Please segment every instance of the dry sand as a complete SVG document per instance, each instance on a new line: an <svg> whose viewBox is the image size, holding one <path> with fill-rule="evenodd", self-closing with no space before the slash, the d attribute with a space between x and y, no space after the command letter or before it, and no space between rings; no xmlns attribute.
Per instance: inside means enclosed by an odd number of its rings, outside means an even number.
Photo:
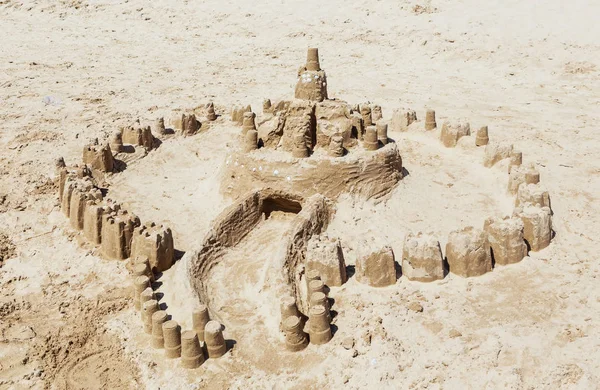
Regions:
<svg viewBox="0 0 600 390"><path fill-rule="evenodd" d="M0 388L212 388L430 388L591 389L600 388L600 300L598 252L600 179L600 45L599 5L587 0L533 2L509 0L500 2L452 1L380 1L371 3L270 1L258 3L143 1L0 1L0 174ZM107 261L70 229L58 206L53 159L62 155L68 163L79 163L83 146L89 139L102 138L136 118L151 120L213 100L220 115L235 103L250 103L258 112L263 98L291 98L297 70L308 46L319 46L322 66L327 72L329 95L355 103L369 100L380 104L387 119L395 107L412 107L423 118L425 106L436 108L440 125L445 118L468 118L473 129L489 124L491 140L509 140L524 153L524 161L535 163L552 198L556 236L550 246L515 265L498 268L480 278L464 279L451 275L439 283L423 284L400 279L392 288L372 289L353 280L332 291L337 331L331 343L295 354L285 353L268 310L244 317L270 295L260 289L261 264L286 217L265 221L224 260L211 288L232 290L219 298L221 306L238 305L240 310L224 311L223 321L238 325L224 333L238 342L230 354L189 373L150 349L126 289L130 282L124 262ZM341 238L348 265L354 264L356 240L367 236L391 245L399 258L405 233L418 230L435 232L444 246L448 231L470 224L480 226L488 215L510 213L512 202L504 193L507 177L505 163L488 170L481 165L483 151L462 145L451 151L440 146L434 134L411 132L389 135L397 141L408 174L383 204L342 195L328 233ZM196 137L171 139L115 177L110 192L143 219L170 224L179 250L192 251L203 238L213 218L233 200L219 196L220 175L236 129L223 124ZM183 272L186 256L165 274L161 288L174 315L188 328L191 290ZM346 351L341 342L353 337L355 346ZM412 311L416 301L424 311Z"/></svg>

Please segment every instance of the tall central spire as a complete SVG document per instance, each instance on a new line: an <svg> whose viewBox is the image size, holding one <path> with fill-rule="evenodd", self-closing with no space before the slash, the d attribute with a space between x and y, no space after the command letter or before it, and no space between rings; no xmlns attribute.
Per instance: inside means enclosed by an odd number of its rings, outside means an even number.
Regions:
<svg viewBox="0 0 600 390"><path fill-rule="evenodd" d="M320 102L328 98L327 91L327 84L325 71L320 68L319 56L317 48L309 48L307 52L307 57L306 64L299 69L298 75L298 79L295 90L295 98L300 99Z"/></svg>

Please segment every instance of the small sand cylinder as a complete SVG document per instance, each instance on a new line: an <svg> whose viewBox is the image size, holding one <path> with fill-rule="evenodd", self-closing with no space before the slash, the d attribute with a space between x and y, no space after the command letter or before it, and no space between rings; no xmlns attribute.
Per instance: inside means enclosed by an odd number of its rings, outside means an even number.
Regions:
<svg viewBox="0 0 600 390"><path fill-rule="evenodd" d="M296 158L305 158L309 156L308 148L306 147L306 143L305 136L302 134L296 134L293 139L293 143L292 156Z"/></svg>
<svg viewBox="0 0 600 390"><path fill-rule="evenodd" d="M206 325L210 320L210 318L207 306L202 303L198 308L193 311L192 314L193 328L197 334L200 341L204 341L204 330Z"/></svg>
<svg viewBox="0 0 600 390"><path fill-rule="evenodd" d="M272 103L270 99L264 99L263 102L263 113L268 112L270 111L272 107Z"/></svg>
<svg viewBox="0 0 600 390"><path fill-rule="evenodd" d="M306 278L306 285L308 289L308 287L311 281L316 280L322 280L318 271L313 269L306 272L305 276Z"/></svg>
<svg viewBox="0 0 600 390"><path fill-rule="evenodd" d="M258 148L258 132L255 130L248 130L245 135L243 141L243 148L244 152L249 152Z"/></svg>
<svg viewBox="0 0 600 390"><path fill-rule="evenodd" d="M113 133L110 140L109 145L111 150L114 154L122 152L123 150L122 132L120 131L116 131L118 132Z"/></svg>
<svg viewBox="0 0 600 390"><path fill-rule="evenodd" d="M145 264L150 272L147 276L149 277L151 283L155 281L154 275L150 263L148 256L143 255L139 255L134 258L133 263L134 261L133 265L134 269L137 264Z"/></svg>
<svg viewBox="0 0 600 390"><path fill-rule="evenodd" d="M139 299L141 311L141 316L143 321L144 316L143 311L143 306L147 301L154 300L155 298L154 292L151 287L148 287L140 294Z"/></svg>
<svg viewBox="0 0 600 390"><path fill-rule="evenodd" d="M364 147L365 149L370 151L374 151L378 149L378 139L377 130L376 126L370 126L368 127L367 127L364 139Z"/></svg>
<svg viewBox="0 0 600 390"><path fill-rule="evenodd" d="M205 327L204 332L204 336L209 358L218 358L222 356L226 353L226 345L222 331L222 327L220 323L214 320L208 322Z"/></svg>
<svg viewBox="0 0 600 390"><path fill-rule="evenodd" d="M215 121L217 118L217 116L214 109L214 104L211 102L210 102L207 107L207 112L206 117L208 121Z"/></svg>
<svg viewBox="0 0 600 390"><path fill-rule="evenodd" d="M284 331L285 333L286 349L290 351L295 352L299 351L305 348L308 344L308 340L302 328L302 322L298 316L291 316L286 318L283 324Z"/></svg>
<svg viewBox="0 0 600 390"><path fill-rule="evenodd" d="M189 369L194 369L200 366L204 361L204 357L202 349L196 332L188 330L189 331L184 331L181 335L181 367Z"/></svg>
<svg viewBox="0 0 600 390"><path fill-rule="evenodd" d="M148 334L152 334L152 315L159 310L158 300L152 299L143 303L142 310L142 319L144 326L144 331Z"/></svg>
<svg viewBox="0 0 600 390"><path fill-rule="evenodd" d="M360 106L360 113L362 117L363 121L363 126L366 128L373 125L371 109L368 105L364 104Z"/></svg>
<svg viewBox="0 0 600 390"><path fill-rule="evenodd" d="M164 118L160 117L155 121L154 130L157 134L163 135L167 133L166 132L164 121Z"/></svg>
<svg viewBox="0 0 600 390"><path fill-rule="evenodd" d="M150 269L147 264L142 263L138 263L133 266L133 274L135 277L142 276L146 276L152 281L153 277L152 273Z"/></svg>
<svg viewBox="0 0 600 390"><path fill-rule="evenodd" d="M133 296L135 308L139 311L141 309L140 296L144 290L150 286L150 279L146 276L139 276L134 278L134 283Z"/></svg>
<svg viewBox="0 0 600 390"><path fill-rule="evenodd" d="M307 52L306 70L311 71L319 71L320 69L319 56L318 52L318 48L309 48Z"/></svg>
<svg viewBox="0 0 600 390"><path fill-rule="evenodd" d="M328 155L332 157L342 157L344 153L343 142L343 137L338 135L331 137L330 145L329 146L328 151Z"/></svg>
<svg viewBox="0 0 600 390"><path fill-rule="evenodd" d="M526 184L538 184L540 181L540 173L533 169L531 169L526 172L525 176L525 180Z"/></svg>
<svg viewBox="0 0 600 390"><path fill-rule="evenodd" d="M373 105L371 109L371 118L373 123L375 124L381 120L382 118L382 111L381 106L377 105Z"/></svg>
<svg viewBox="0 0 600 390"><path fill-rule="evenodd" d="M332 336L331 329L328 317L326 308L321 305L316 305L311 307L309 313L309 318L310 324L309 328L310 342L317 345L324 344L331 340Z"/></svg>
<svg viewBox="0 0 600 390"><path fill-rule="evenodd" d="M314 280L308 283L308 296L311 297L313 293L318 292L324 293L325 289L325 285L323 281L319 279L320 280Z"/></svg>
<svg viewBox="0 0 600 390"><path fill-rule="evenodd" d="M243 115L242 130L242 134L245 136L248 131L251 130L256 130L255 121L255 114L252 112L245 112Z"/></svg>
<svg viewBox="0 0 600 390"><path fill-rule="evenodd" d="M476 146L483 146L489 144L488 128L487 126L483 126L478 130L476 134L476 138L475 142Z"/></svg>
<svg viewBox="0 0 600 390"><path fill-rule="evenodd" d="M388 129L388 125L383 123L379 123L376 125L377 135L378 141L385 145L388 143L388 134L387 136Z"/></svg>
<svg viewBox="0 0 600 390"><path fill-rule="evenodd" d="M356 138L363 140L364 136L364 129L362 117L354 115L351 118L352 122L352 126L356 131Z"/></svg>
<svg viewBox="0 0 600 390"><path fill-rule="evenodd" d="M283 325L286 319L291 316L300 316L295 299L290 296L286 296L281 299L280 306L281 320L280 324L281 330L285 330Z"/></svg>
<svg viewBox="0 0 600 390"><path fill-rule="evenodd" d="M151 318L152 322L152 347L159 349L164 348L164 339L162 326L167 320L167 311L159 310L152 314Z"/></svg>
<svg viewBox="0 0 600 390"><path fill-rule="evenodd" d="M293 297L289 296L288 296L281 298L280 309L281 313L282 321L286 318L290 316L299 316L299 312L297 306L296 301Z"/></svg>
<svg viewBox="0 0 600 390"><path fill-rule="evenodd" d="M331 321L330 307L329 300L326 294L322 292L315 292L310 295L309 303L310 307L311 307L319 305L325 307L327 313L328 321L332 322Z"/></svg>
<svg viewBox="0 0 600 390"><path fill-rule="evenodd" d="M509 169L508 167L509 173L510 173L513 166L518 166L522 165L522 159L523 157L522 152L516 151L513 151L510 155Z"/></svg>
<svg viewBox="0 0 600 390"><path fill-rule="evenodd" d="M437 127L436 120L435 111L431 109L427 109L426 112L425 125L425 129L429 131L434 129Z"/></svg>
<svg viewBox="0 0 600 390"><path fill-rule="evenodd" d="M179 358L181 355L181 329L176 321L171 320L163 323L162 325L164 341L165 355L168 359Z"/></svg>

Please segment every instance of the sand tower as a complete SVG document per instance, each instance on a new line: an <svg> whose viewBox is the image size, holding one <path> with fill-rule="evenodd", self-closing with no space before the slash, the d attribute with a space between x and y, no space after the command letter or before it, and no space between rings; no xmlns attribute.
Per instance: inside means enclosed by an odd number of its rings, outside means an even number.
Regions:
<svg viewBox="0 0 600 390"><path fill-rule="evenodd" d="M295 90L295 98L300 99L320 102L328 98L326 76L325 71L320 68L319 56L317 48L308 48L306 65L301 67L298 72L298 79Z"/></svg>

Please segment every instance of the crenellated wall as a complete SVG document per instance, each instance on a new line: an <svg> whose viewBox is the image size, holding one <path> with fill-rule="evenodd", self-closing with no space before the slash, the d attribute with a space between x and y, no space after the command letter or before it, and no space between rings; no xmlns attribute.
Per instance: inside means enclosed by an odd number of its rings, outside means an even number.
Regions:
<svg viewBox="0 0 600 390"><path fill-rule="evenodd" d="M299 161L286 155L276 158L274 152L266 150L249 153L234 153L227 161L226 169L220 191L229 196L265 187L275 188L283 191L303 193L307 196L318 194L335 200L341 193L351 193L366 198L381 198L390 192L402 178L402 159L395 143L390 143L375 151L357 155L352 154L339 158L306 158Z"/></svg>

